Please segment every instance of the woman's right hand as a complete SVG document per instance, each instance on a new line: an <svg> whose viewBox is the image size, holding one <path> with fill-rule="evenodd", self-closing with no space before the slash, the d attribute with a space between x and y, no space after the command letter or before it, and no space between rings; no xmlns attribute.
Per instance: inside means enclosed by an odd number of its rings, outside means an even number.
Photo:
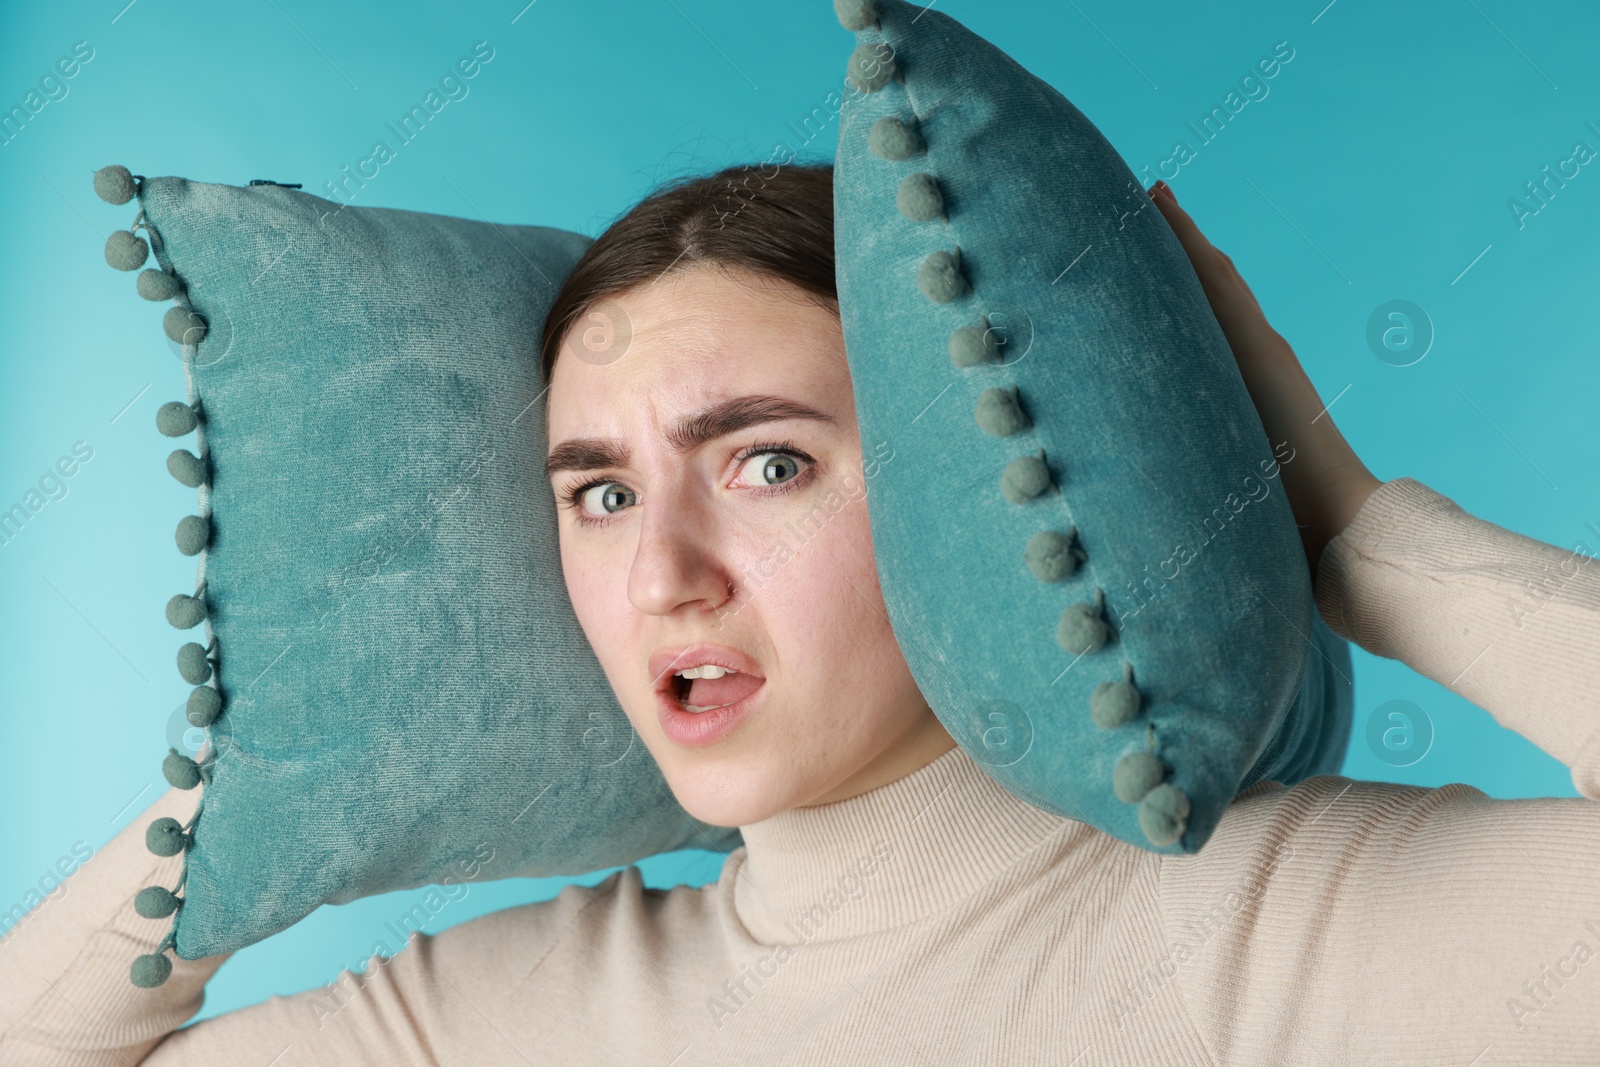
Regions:
<svg viewBox="0 0 1600 1067"><path fill-rule="evenodd" d="M1335 425L1288 342L1267 322L1260 306L1228 256L1211 244L1161 181L1148 191L1184 248L1227 339L1274 451L1285 440L1291 445L1291 456L1281 462L1280 475L1302 538L1308 565L1314 577L1324 545L1347 526L1365 501L1382 482L1367 469Z"/></svg>

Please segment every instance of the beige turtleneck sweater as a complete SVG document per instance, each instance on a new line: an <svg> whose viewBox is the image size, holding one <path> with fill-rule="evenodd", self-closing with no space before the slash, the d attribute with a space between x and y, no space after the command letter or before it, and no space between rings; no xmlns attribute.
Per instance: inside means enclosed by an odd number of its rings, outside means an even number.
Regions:
<svg viewBox="0 0 1600 1067"><path fill-rule="evenodd" d="M1378 655L1398 658L1478 704L1571 767L1581 798L1493 800L1466 784L1426 789L1322 775L1291 788L1265 781L1243 792L1197 856L1154 855L1011 797L958 747L902 779L843 802L790 810L748 827L715 884L654 891L631 866L591 888L568 886L555 899L493 913L410 943L326 988L271 1000L175 1031L201 1007L204 984L226 957L178 962L166 985L146 991L128 983L128 962L160 939L167 922L139 919L129 902L139 887L173 883L180 862L147 853L139 818L71 876L70 892L27 917L0 948L0 1065L36 1065L381 1065L1020 1064L1452 1064L1600 1064L1600 581L1592 561L1478 520L1414 479L1385 482L1327 549L1317 571L1317 605L1330 626ZM195 796L172 790L145 813L186 819Z"/></svg>

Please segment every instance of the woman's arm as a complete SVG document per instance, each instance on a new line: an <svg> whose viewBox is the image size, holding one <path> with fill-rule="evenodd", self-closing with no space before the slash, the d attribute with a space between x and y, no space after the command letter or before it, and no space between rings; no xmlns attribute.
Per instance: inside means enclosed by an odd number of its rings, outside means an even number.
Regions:
<svg viewBox="0 0 1600 1067"><path fill-rule="evenodd" d="M182 870L182 856L156 857L146 848L145 831L152 820L165 815L187 824L198 801L200 792L169 789L13 927L0 948L0 1063L12 1067L60 1064L118 1067L139 1063L165 1036L191 1018L203 1004L203 986L227 956L188 961L173 957L173 970L165 984L149 990L132 985L129 967L136 956L152 952L170 928L171 918L152 920L139 916L132 905L138 891L150 885L175 886Z"/></svg>
<svg viewBox="0 0 1600 1067"><path fill-rule="evenodd" d="M363 975L346 970L330 986L279 997L180 1029L204 1002L204 985L230 954L189 961L168 953L174 968L165 983L150 990L133 985L128 972L135 956L153 951L169 930L171 919L144 919L133 909L133 897L147 885L176 885L183 857L156 858L145 846L145 827L163 815L188 823L200 792L170 789L68 878L61 890L26 915L0 947L0 1064L4 1067L206 1067L249 1063L282 1067L425 1062L432 1034L426 1034L458 997L433 969L439 955L414 946L393 958L375 956ZM490 924L482 920L447 931L453 966L470 970L470 961L491 959ZM533 910L523 910L526 933L538 932ZM510 1061L489 1057L461 1062L497 1063Z"/></svg>
<svg viewBox="0 0 1600 1067"><path fill-rule="evenodd" d="M1282 467L1285 490L1301 530L1319 611L1330 628L1374 654L1398 659L1490 712L1500 724L1523 735L1571 768L1574 786L1585 797L1600 799L1600 562L1506 530L1468 514L1446 497L1410 477L1381 482L1368 471L1338 430L1287 342L1272 328L1230 259L1211 244L1162 183L1151 193L1184 247L1234 353L1270 438L1291 441L1296 458Z"/></svg>
<svg viewBox="0 0 1600 1067"><path fill-rule="evenodd" d="M129 981L130 962L162 941L171 919L145 920L134 911L132 899L144 886L176 884L182 857L156 858L145 848L145 827L163 815L188 822L199 794L172 789L70 875L60 890L13 927L0 949L0 1067L352 1067L363 1064L452 1063L494 1067L540 1063L623 1062L595 1050L612 1047L591 1030L573 1026L573 998L601 1005L616 996L631 1004L676 1011L660 994L674 986L661 961L693 957L663 948L663 940L680 932L687 946L703 942L712 923L698 893L650 894L637 867L626 868L593 887L566 885L554 899L496 911L432 934L411 932L401 952L373 954L362 971L342 970L329 984L234 1010L178 1030L202 1007L205 983L229 956L190 961L174 957L170 978L155 989L138 988Z"/></svg>

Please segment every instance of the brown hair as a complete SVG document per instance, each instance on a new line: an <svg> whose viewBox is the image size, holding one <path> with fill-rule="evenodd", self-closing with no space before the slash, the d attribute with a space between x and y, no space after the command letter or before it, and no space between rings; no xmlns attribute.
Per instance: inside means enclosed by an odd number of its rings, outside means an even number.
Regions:
<svg viewBox="0 0 1600 1067"><path fill-rule="evenodd" d="M668 274L700 266L749 271L790 282L838 316L834 245L832 163L801 164L744 164L731 166L708 175L680 177L661 186L610 225L585 251L559 290L544 324L540 347L542 383L548 388L565 333L595 304Z"/></svg>

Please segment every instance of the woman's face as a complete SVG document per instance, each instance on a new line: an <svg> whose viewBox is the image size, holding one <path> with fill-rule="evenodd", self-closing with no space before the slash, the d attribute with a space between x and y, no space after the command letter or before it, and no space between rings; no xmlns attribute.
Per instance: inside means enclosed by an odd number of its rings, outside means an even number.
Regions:
<svg viewBox="0 0 1600 1067"><path fill-rule="evenodd" d="M547 422L564 573L573 608L623 708L685 810L714 826L746 825L795 806L839 801L897 779L955 746L920 695L894 638L878 586L865 499L869 475L894 458L887 442L875 443L871 464L864 464L840 322L790 283L760 275L695 268L670 274L610 301L605 313L632 334L622 355L600 359L582 346L583 330L608 324L582 319L570 332L552 375ZM723 711L679 711L675 673L710 660L737 672L693 682L700 706L733 703Z"/></svg>

